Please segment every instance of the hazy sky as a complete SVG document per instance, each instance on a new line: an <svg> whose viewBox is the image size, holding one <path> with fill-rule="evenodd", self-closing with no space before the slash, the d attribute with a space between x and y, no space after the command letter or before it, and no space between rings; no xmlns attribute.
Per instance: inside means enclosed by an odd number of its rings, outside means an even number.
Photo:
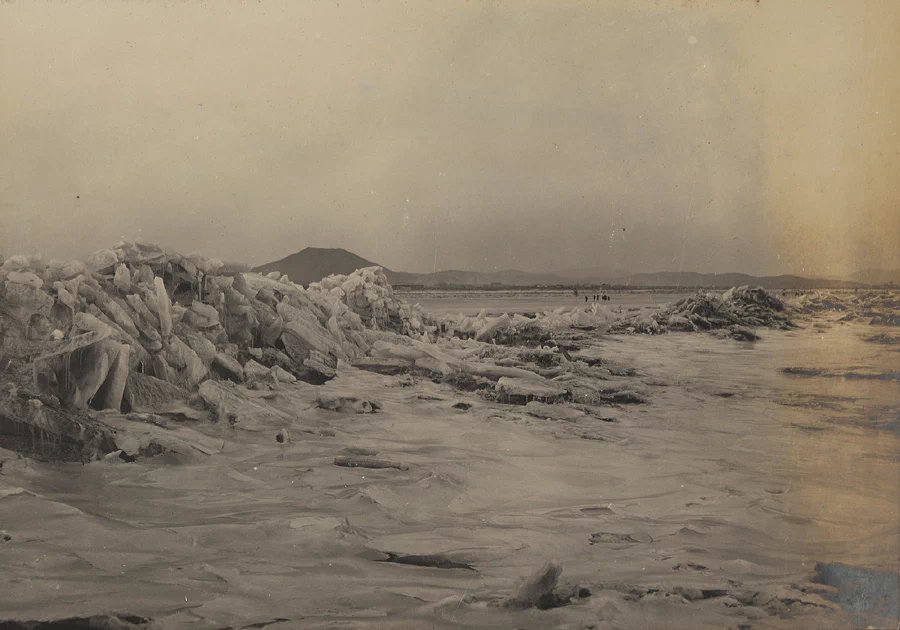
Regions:
<svg viewBox="0 0 900 630"><path fill-rule="evenodd" d="M812 0L426 1L94 2L4 2L0 13L0 254L43 252L45 258L70 259L133 237L222 258L263 264L309 246L341 247L398 270L611 267L635 271L682 270L834 275L865 267L900 268L900 3L895 0Z"/></svg>

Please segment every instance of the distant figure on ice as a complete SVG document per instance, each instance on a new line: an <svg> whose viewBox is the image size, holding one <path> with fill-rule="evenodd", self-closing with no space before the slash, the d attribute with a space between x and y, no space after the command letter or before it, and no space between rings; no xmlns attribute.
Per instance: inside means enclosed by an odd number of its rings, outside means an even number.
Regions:
<svg viewBox="0 0 900 630"><path fill-rule="evenodd" d="M587 303L588 301L588 297L586 294L584 297L585 302Z"/></svg>

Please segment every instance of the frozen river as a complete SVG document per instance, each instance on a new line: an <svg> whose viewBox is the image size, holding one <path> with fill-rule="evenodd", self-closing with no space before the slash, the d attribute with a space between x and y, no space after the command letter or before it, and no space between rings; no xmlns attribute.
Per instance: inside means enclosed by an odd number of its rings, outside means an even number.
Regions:
<svg viewBox="0 0 900 630"><path fill-rule="evenodd" d="M811 628L896 627L900 507L897 346L867 342L867 335L893 331L862 324L839 324L834 314L790 331L762 330L762 341L752 344L687 333L652 336L585 335L579 355L633 368L631 376L609 376L604 384L646 395L648 404L616 406L569 421L556 421L424 379L385 376L349 369L323 388L297 384L268 401L290 417L290 443L275 441L283 422L265 424L264 418L239 428L205 423L180 423L177 435L221 446L177 460L143 458L132 464L39 464L7 457L0 478L0 512L8 542L1 544L0 606L8 616L30 619L116 610L156 620L161 628L335 628L383 630L405 628ZM552 558L561 561L566 582L588 585L593 595L574 606L514 613L489 604L516 587L517 580ZM378 399L384 408L376 414L343 414L314 407L317 394L331 390ZM332 464L348 447L406 463L402 470L346 469ZM493 308L531 310L567 304L565 295L491 296ZM411 566L389 561L391 552L450 558L456 566ZM478 310L487 303L442 297L448 309ZM630 294L631 305L674 298L659 294Z"/></svg>
<svg viewBox="0 0 900 630"><path fill-rule="evenodd" d="M467 315L476 314L483 308L490 314L539 312L564 307L569 308L593 304L591 297L594 293L588 293L588 302L585 302L583 292L576 298L571 291L527 290L506 290L500 291L462 290L408 291L398 290L394 293L412 304L419 304L432 313L462 313ZM629 307L658 306L680 299L691 292L612 291L607 293L612 299L603 303L612 308L619 306Z"/></svg>

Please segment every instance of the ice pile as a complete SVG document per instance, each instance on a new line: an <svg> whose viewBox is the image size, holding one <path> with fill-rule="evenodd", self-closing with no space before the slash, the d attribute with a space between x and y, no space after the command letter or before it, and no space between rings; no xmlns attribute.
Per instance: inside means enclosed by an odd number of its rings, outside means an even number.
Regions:
<svg viewBox="0 0 900 630"><path fill-rule="evenodd" d="M308 286L308 292L327 304L341 304L362 319L367 327L377 330L385 330L414 337L433 335L437 332L437 327L431 316L418 305L411 305L394 297L393 290L381 268L377 267L362 268L349 275L332 275Z"/></svg>
<svg viewBox="0 0 900 630"><path fill-rule="evenodd" d="M848 311L847 315L841 319L848 320L858 318L867 319L871 325L881 325L900 326L900 296L896 292L880 291L864 291L860 293L837 293L817 291L813 293L801 296L794 301L795 308L808 313L815 313L825 311Z"/></svg>
<svg viewBox="0 0 900 630"><path fill-rule="evenodd" d="M818 292L804 294L792 300L794 307L803 312L812 313L823 311L845 311L849 309L848 300L843 296L826 292Z"/></svg>
<svg viewBox="0 0 900 630"><path fill-rule="evenodd" d="M522 314L489 316L484 309L475 316L458 315L445 315L439 322L439 332L442 336L496 343L506 345L534 346L547 343L556 331L576 327L595 330L603 332L620 317L616 312L601 304L595 304L588 308L576 307L563 307L538 313L533 318Z"/></svg>
<svg viewBox="0 0 900 630"><path fill-rule="evenodd" d="M768 327L786 329L793 327L786 304L762 288L744 286L730 289L721 293L713 291L699 291L662 309L643 309L635 314L621 318L614 326L615 331L655 334L670 331L720 330L735 338L751 340L757 337L748 327Z"/></svg>
<svg viewBox="0 0 900 630"><path fill-rule="evenodd" d="M603 304L594 304L588 308L577 307L571 308L563 307L537 314L532 318L519 314L490 317L483 311L474 317L461 315L443 317L438 328L443 335L508 345L533 346L548 343L559 331L573 327L603 332L658 334L670 331L716 330L734 338L752 340L758 337L749 327L770 327L786 329L792 326L789 314L790 309L782 301L763 289L745 286L731 289L724 292L700 291L664 308L645 308L638 311L625 311L620 307L612 309Z"/></svg>
<svg viewBox="0 0 900 630"><path fill-rule="evenodd" d="M245 268L195 254L185 255L144 242L124 242L111 249L96 252L83 261L45 263L39 256L9 258L0 268L0 302L2 318L20 324L30 347L14 352L3 348L13 371L30 371L34 388L66 407L122 408L139 404L141 392L192 391L208 380L277 381L297 379L320 383L334 376L338 360L351 361L368 354L379 329L426 340L437 329L425 313L396 299L380 268L361 269L348 276L329 277L307 290L275 272L263 277Z"/></svg>
<svg viewBox="0 0 900 630"><path fill-rule="evenodd" d="M536 319L544 326L555 329L570 327L588 328L603 331L620 318L620 312L612 309L603 304L595 303L585 309L579 306L570 308L561 307L551 311L546 311L537 315Z"/></svg>
<svg viewBox="0 0 900 630"><path fill-rule="evenodd" d="M378 340L373 344L372 358L386 360L452 385L458 389L477 390L489 390L497 400L523 405L530 401L555 402L569 398L570 390L553 379L567 371L562 367L547 369L542 366L567 364L555 348L543 347L524 351L520 349L493 345L470 339L441 338L435 344L401 337L393 340Z"/></svg>
<svg viewBox="0 0 900 630"><path fill-rule="evenodd" d="M748 327L765 327L788 328L792 326L786 304L763 289L745 286L722 292L700 291L664 308L645 308L638 311L625 311L620 307L612 309L603 304L594 304L589 307L562 307L530 317L520 314L489 317L484 310L474 317L462 315L444 316L438 326L441 335L508 345L533 346L548 343L556 333L564 329L577 328L603 332L658 334L670 331L718 330L735 338L752 340L758 338Z"/></svg>

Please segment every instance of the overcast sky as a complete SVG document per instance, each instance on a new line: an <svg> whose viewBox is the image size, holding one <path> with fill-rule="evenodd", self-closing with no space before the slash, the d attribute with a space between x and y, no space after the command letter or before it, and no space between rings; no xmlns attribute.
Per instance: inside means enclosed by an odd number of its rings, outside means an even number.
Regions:
<svg viewBox="0 0 900 630"><path fill-rule="evenodd" d="M900 268L900 1L830 0L432 1L93 2L5 2L0 12L0 254L41 252L45 258L69 259L134 237L226 259L265 263L309 246L341 247L397 270L611 267L636 271L681 270L836 275L866 267Z"/></svg>

